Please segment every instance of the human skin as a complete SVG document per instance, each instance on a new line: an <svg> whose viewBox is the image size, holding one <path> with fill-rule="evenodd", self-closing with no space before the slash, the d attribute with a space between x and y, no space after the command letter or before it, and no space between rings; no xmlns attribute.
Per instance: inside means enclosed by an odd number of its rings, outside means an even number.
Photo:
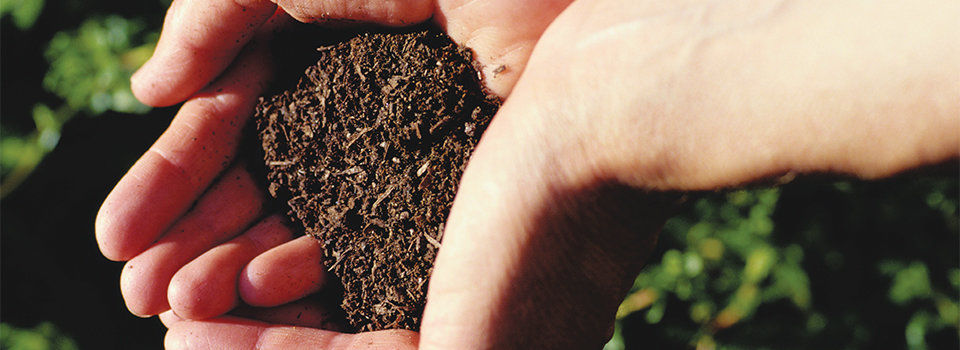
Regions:
<svg viewBox="0 0 960 350"><path fill-rule="evenodd" d="M276 316L264 322L217 317L239 304L281 307L323 287L322 266L291 262L290 256L315 257L317 245L265 220L261 223L263 196L241 168L227 171L235 155L239 130L268 76L262 45L253 45L234 60L243 39L269 32L270 23L253 30L273 12L272 2L177 0L170 11L156 55L133 79L134 93L146 103L165 106L191 96L165 134L119 183L105 202L97 221L97 239L107 258L129 261L120 281L128 307L141 317L163 313L171 349L199 344L276 345L296 339L332 346L362 341L433 349L462 348L597 347L608 337L614 311L652 245L676 191L724 189L787 174L832 173L870 179L956 159L960 150L960 33L960 4L943 1L671 1L577 1L572 4L527 2L408 3L345 1L279 2L302 20L348 18L400 26L433 17L459 42L473 48L485 68L487 84L507 99L472 156L450 214L430 285L421 334L397 331L352 335L302 327L291 330L273 323L296 323ZM219 74L215 82L197 94L193 93ZM509 67L500 74L491 74L500 64ZM180 230L195 232L188 241ZM230 6L247 5L247 12Z"/></svg>

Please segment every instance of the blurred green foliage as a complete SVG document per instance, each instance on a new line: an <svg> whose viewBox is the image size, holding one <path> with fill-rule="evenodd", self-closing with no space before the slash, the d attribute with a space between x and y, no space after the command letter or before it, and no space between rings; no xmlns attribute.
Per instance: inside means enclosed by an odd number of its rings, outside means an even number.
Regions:
<svg viewBox="0 0 960 350"><path fill-rule="evenodd" d="M49 91L64 99L71 110L83 111L91 115L98 115L108 110L126 113L144 113L150 109L136 100L130 91L129 80L132 73L152 55L156 40L156 33L144 34L144 24L137 20L130 20L117 16L106 16L88 19L75 31L57 33L49 44L45 54L50 66L42 85Z"/></svg>
<svg viewBox="0 0 960 350"><path fill-rule="evenodd" d="M20 29L28 29L34 25L42 10L45 4L45 0L5 0L0 3L0 16L10 16L15 26Z"/></svg>
<svg viewBox="0 0 960 350"><path fill-rule="evenodd" d="M709 194L694 201L684 212L668 221L661 235L662 257L653 262L638 276L632 289L619 308L617 330L605 349L624 349L627 332L635 332L636 325L628 329L625 318L640 318L660 333L659 348L736 349L875 348L878 337L901 339L900 344L879 344L887 348L934 349L927 337L935 331L948 336L936 338L937 346L956 344L960 335L957 318L960 313L960 267L958 263L958 187L956 178L899 179L881 184L842 181L748 190ZM843 289L855 289L874 279L881 288L862 296ZM887 244L905 238L916 243L909 245ZM781 202L784 190L794 193L789 202ZM845 201L824 205L820 201L836 197ZM765 308L771 311L764 316L755 316ZM844 253L847 243L854 250ZM843 244L834 243L837 239L849 241Z"/></svg>
<svg viewBox="0 0 960 350"><path fill-rule="evenodd" d="M52 104L41 102L39 95L36 101L17 101L12 103L33 104L32 115L34 129L16 131L0 122L0 188L0 196L5 196L27 177L49 151L57 145L63 123L79 115L96 116L107 111L126 113L145 113L150 109L136 100L130 91L129 80L132 73L151 55L158 36L157 28L148 30L141 19L130 19L115 15L105 15L86 18L79 27L58 32L46 45L45 57L49 65L43 80L43 88L60 99ZM27 30L35 24L44 6L44 0L14 0L1 2L0 16L11 19L17 28ZM4 116L4 118L19 118L22 116Z"/></svg>
<svg viewBox="0 0 960 350"><path fill-rule="evenodd" d="M14 327L4 323L0 323L0 348L14 350L74 350L79 349L76 343L70 338L62 333L52 324L44 322L31 329L23 329Z"/></svg>

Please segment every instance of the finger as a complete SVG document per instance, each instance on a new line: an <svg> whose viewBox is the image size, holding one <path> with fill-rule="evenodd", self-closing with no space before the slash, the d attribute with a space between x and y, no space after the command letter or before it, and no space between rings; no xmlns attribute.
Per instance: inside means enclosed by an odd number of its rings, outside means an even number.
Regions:
<svg viewBox="0 0 960 350"><path fill-rule="evenodd" d="M167 293L167 298L173 311L181 317L192 319L203 319L223 315L240 303L237 291L238 276L245 265L256 256L291 239L294 235L285 224L286 219L279 215L273 215L261 221L239 237L211 249L179 269L171 280Z"/></svg>
<svg viewBox="0 0 960 350"><path fill-rule="evenodd" d="M154 106L165 106L177 103L192 95L221 73L252 37L254 33L276 10L276 4L265 0L175 0L165 16L162 33L153 56L132 77L131 88L136 97L146 104Z"/></svg>
<svg viewBox="0 0 960 350"><path fill-rule="evenodd" d="M306 327L336 331L345 331L343 325L345 321L341 311L330 301L308 300L312 298L307 298L278 306L266 308L261 308L244 305L230 312L231 315L248 319L260 321L272 324L279 324L293 326Z"/></svg>
<svg viewBox="0 0 960 350"><path fill-rule="evenodd" d="M180 349L207 349L212 347L226 349L345 349L416 349L418 338L417 333L404 330L392 330L355 334L347 334L323 330L300 327L271 325L266 323L230 317L225 317L206 321L187 321L176 323L167 333L165 339L165 348L173 350Z"/></svg>
<svg viewBox="0 0 960 350"><path fill-rule="evenodd" d="M230 170L197 202L196 206L172 227L168 233L149 249L133 258L125 265L121 275L121 290L128 308L132 313L142 316L155 315L168 309L167 294L169 282L177 270L212 247L240 233L259 216L262 206L263 193L257 188L253 179L240 165Z"/></svg>
<svg viewBox="0 0 960 350"><path fill-rule="evenodd" d="M158 317L165 327L170 328L174 324L185 320L176 315L172 310L168 310L159 314Z"/></svg>
<svg viewBox="0 0 960 350"><path fill-rule="evenodd" d="M427 20L432 15L434 8L433 0L280 0L276 0L276 3L295 19L305 23L345 20L373 23L390 26L401 26L413 24Z"/></svg>
<svg viewBox="0 0 960 350"><path fill-rule="evenodd" d="M248 39L253 31L265 22L276 6L273 2L265 0L177 0L168 12L161 37L154 55L133 77L131 86L137 98L147 104L157 106L174 104L186 98L205 85L225 68ZM275 0L286 12L302 22L319 22L333 20L345 20L367 22L393 26L406 25L424 21L430 17L433 11L433 0L390 0L386 1L364 0Z"/></svg>
<svg viewBox="0 0 960 350"><path fill-rule="evenodd" d="M251 113L269 75L262 45L252 44L231 71L183 106L166 131L148 151L137 161L106 198L98 213L96 221L96 235L101 252L110 260L128 260L141 252L158 239L176 218L180 217L209 185L234 159L240 138L241 129Z"/></svg>
<svg viewBox="0 0 960 350"><path fill-rule="evenodd" d="M318 241L310 236L304 236L274 248L254 258L246 267L240 275L239 286L240 295L243 301L250 305L257 306L274 306L293 301L320 290L326 282L328 278L326 270L321 262L322 248Z"/></svg>
<svg viewBox="0 0 960 350"><path fill-rule="evenodd" d="M440 26L444 28L453 40L460 45L471 48L475 53L474 59L480 64L485 86L493 92L502 97L508 96L523 71L534 47L545 30L572 0L551 0L529 1L502 0L482 1L458 0L439 1L435 19Z"/></svg>

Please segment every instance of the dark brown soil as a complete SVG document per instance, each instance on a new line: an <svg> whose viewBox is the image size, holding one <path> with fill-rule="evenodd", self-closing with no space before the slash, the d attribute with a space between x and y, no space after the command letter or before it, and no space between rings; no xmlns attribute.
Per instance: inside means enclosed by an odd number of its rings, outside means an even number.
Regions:
<svg viewBox="0 0 960 350"><path fill-rule="evenodd" d="M270 194L287 202L290 217L324 245L324 265L343 281L344 297L342 305L350 324L360 331L396 328L419 329L428 281L444 227L466 161L501 102L483 90L469 50L458 48L447 36L433 29L422 27L399 33L361 33L345 41L320 48L319 62L308 68L296 87L262 100L257 108L257 127L265 154Z"/></svg>

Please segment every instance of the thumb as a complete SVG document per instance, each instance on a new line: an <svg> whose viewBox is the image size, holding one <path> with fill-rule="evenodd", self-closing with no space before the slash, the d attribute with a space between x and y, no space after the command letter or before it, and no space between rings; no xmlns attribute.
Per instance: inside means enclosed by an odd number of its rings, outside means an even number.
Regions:
<svg viewBox="0 0 960 350"><path fill-rule="evenodd" d="M591 160L582 130L565 123L560 114L537 111L537 104L524 102L522 91L517 91L504 105L479 144L464 174L449 217L431 281L422 328L421 347L431 349L462 348L574 348L599 347L609 337L615 311L653 245L669 207L669 196L649 193L609 181Z"/></svg>

